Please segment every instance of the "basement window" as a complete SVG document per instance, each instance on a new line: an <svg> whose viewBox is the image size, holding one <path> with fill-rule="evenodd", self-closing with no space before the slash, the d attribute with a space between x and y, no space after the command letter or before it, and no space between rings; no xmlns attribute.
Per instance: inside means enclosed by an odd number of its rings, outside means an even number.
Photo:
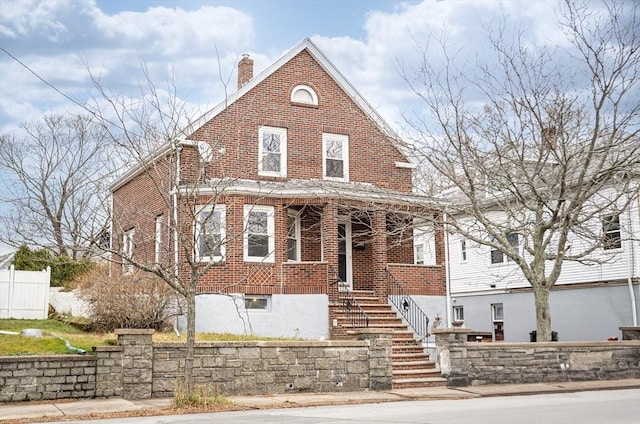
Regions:
<svg viewBox="0 0 640 424"><path fill-rule="evenodd" d="M244 295L244 305L246 310L270 311L271 303L271 296L265 295Z"/></svg>

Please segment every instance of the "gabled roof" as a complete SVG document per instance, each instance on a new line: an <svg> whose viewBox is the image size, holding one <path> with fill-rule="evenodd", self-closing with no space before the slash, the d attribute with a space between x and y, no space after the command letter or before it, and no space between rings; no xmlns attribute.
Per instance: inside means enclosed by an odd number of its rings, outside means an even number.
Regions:
<svg viewBox="0 0 640 424"><path fill-rule="evenodd" d="M398 141L399 137L395 132L355 88L338 69L318 48L310 39L306 38L259 74L250 80L246 84L215 107L204 114L192 123L189 128L182 131L178 136L178 140L184 140L192 133L193 129L197 129L216 116L262 82L296 56L306 49L314 59L331 77L338 85L360 108L383 133L390 138L394 145L405 157L409 161L414 164L414 160Z"/></svg>
<svg viewBox="0 0 640 424"><path fill-rule="evenodd" d="M400 138L394 131L335 66L318 48L310 39L306 38L259 74L255 76L239 89L230 95L212 109L202 115L178 133L174 140L164 144L149 156L149 161L153 162L167 154L176 146L181 143L185 144L199 143L196 141L188 140L187 137L222 112L300 53L306 50L323 69L369 118L403 155L409 162L408 167L414 167L417 163L404 146L399 142ZM144 167L141 163L129 170L112 184L110 188L112 192L121 187L130 179L141 173ZM396 166L402 166L402 163L397 163Z"/></svg>

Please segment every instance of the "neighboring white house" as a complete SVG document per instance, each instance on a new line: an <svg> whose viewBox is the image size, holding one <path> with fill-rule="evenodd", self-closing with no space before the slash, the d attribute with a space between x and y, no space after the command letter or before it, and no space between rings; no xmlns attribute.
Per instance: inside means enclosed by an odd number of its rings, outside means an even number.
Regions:
<svg viewBox="0 0 640 424"><path fill-rule="evenodd" d="M640 205L637 199L622 213L600 214L600 222L592 222L595 231L602 231L606 238L612 240L609 245L600 248L591 256L599 261L589 264L570 261L564 261L561 275L550 293L552 329L561 341L588 340L606 340L611 337L620 337L620 326L637 325L638 317L637 303L640 299ZM530 340L532 331L536 329L534 297L529 284L516 264L500 252L473 242L458 234L454 234L447 237L448 263L448 279L452 321L462 321L464 326L480 332L490 332L493 339L514 342ZM522 249L522 235L512 234L509 239L515 249ZM575 249L579 247L580 239L575 235L569 243ZM493 220L505 219L497 211Z"/></svg>

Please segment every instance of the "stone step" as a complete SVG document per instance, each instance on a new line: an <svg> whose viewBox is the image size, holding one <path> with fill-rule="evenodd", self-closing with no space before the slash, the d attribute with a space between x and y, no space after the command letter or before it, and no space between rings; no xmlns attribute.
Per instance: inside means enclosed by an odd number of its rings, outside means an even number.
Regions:
<svg viewBox="0 0 640 424"><path fill-rule="evenodd" d="M392 367L394 371L399 370L414 370L418 369L423 370L435 370L435 363L432 362L423 358L422 360L408 361L399 362L397 361L392 361Z"/></svg>
<svg viewBox="0 0 640 424"><path fill-rule="evenodd" d="M394 379L413 378L425 378L440 377L440 371L433 368L428 369L424 368L416 369L407 369L393 370L392 373Z"/></svg>
<svg viewBox="0 0 640 424"><path fill-rule="evenodd" d="M400 362L408 360L418 359L418 358L422 359L428 356L423 352L420 353L393 353L392 355L392 359L394 362Z"/></svg>
<svg viewBox="0 0 640 424"><path fill-rule="evenodd" d="M447 379L440 377L429 377L427 378L411 378L393 379L392 384L393 389L413 388L432 387L445 387L447 384Z"/></svg>

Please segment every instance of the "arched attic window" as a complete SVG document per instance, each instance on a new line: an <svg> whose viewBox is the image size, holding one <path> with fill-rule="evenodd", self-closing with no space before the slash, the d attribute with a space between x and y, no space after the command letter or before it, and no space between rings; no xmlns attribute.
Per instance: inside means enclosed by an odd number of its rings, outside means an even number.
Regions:
<svg viewBox="0 0 640 424"><path fill-rule="evenodd" d="M291 91L291 102L305 104L313 105L318 106L318 98L316 92L310 87L306 85L298 85Z"/></svg>

